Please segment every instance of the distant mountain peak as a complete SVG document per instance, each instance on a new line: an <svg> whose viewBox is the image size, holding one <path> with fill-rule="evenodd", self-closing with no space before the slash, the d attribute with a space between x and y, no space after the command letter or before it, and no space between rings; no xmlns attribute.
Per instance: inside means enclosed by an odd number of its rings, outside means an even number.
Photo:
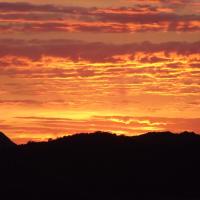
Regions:
<svg viewBox="0 0 200 200"><path fill-rule="evenodd" d="M4 133L0 132L0 148L5 147L11 147L17 145L9 139Z"/></svg>

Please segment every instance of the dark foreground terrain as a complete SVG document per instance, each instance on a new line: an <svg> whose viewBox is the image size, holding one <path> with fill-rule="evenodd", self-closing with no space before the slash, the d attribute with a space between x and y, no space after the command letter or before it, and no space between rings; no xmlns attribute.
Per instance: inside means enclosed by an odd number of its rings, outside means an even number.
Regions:
<svg viewBox="0 0 200 200"><path fill-rule="evenodd" d="M52 199L58 200L65 199L110 200L143 199L147 200L151 199L158 200L200 200L200 136L187 132L177 135L168 132L164 133L150 133L136 137L132 137L118 136L107 133L97 132L93 134L82 134L61 138L44 143L30 143L18 146L13 143L1 133L0 136L0 199L19 199L34 200L43 199L41 200Z"/></svg>

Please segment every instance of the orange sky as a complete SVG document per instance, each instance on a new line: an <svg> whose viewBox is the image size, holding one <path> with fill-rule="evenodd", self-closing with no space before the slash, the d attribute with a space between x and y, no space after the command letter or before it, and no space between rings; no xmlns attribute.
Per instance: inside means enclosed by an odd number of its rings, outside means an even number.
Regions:
<svg viewBox="0 0 200 200"><path fill-rule="evenodd" d="M198 0L154 1L121 0L117 1L109 0L77 0L75 4L67 0L54 1L46 0L36 1L30 0L25 2L9 0L5 2L0 2L0 106L1 113L0 120L0 130L4 132L17 143L24 143L30 140L44 140L78 132L111 131L119 134L136 135L150 131L163 131L167 130L177 132L188 130L200 133L200 42L199 38L200 24L200 5Z"/></svg>

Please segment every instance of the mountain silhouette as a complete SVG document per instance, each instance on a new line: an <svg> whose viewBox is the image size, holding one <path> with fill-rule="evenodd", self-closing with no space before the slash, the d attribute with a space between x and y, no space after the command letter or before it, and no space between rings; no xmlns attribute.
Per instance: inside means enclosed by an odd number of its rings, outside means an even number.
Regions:
<svg viewBox="0 0 200 200"><path fill-rule="evenodd" d="M200 136L192 132L185 132L178 134L174 134L170 132L149 133L139 136L119 136L110 133L98 131L92 134L83 133L50 140L47 142L32 142L22 145L17 145L13 148L0 149L0 156L1 161L0 170L1 174L0 189L1 199L39 199L43 200L50 199L81 199L94 200L111 199L120 200L129 199L144 200L149 199L160 200L196 200L200 199L199 181L200 181Z"/></svg>
<svg viewBox="0 0 200 200"><path fill-rule="evenodd" d="M12 147L16 145L16 144L9 139L6 135L1 132L0 133L0 148L8 147Z"/></svg>

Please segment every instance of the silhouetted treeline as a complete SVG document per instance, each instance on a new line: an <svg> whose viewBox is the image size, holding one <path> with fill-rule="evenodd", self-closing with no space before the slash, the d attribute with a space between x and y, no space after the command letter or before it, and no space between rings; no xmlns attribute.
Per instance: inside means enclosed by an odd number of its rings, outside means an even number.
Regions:
<svg viewBox="0 0 200 200"><path fill-rule="evenodd" d="M132 137L121 136L117 136L113 134L101 132L97 132L93 134L80 134L56 139L38 143L30 142L28 144L19 146L11 145L0 149L0 155L1 163L0 168L1 172L0 177L0 196L4 199L72 199L102 200L105 199L112 200L140 199L171 200L196 200L200 199L200 191L199 187L200 179L200 136L193 133L186 132L179 134L174 134L169 132L159 133L149 133L144 135Z"/></svg>

